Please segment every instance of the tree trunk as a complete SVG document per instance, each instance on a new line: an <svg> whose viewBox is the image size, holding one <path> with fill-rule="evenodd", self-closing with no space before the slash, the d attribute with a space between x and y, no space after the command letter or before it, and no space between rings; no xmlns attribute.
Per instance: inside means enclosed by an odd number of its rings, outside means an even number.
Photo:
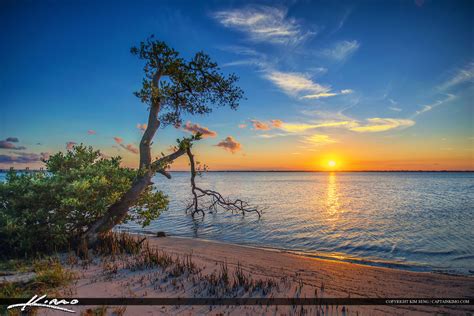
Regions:
<svg viewBox="0 0 474 316"><path fill-rule="evenodd" d="M96 243L100 234L108 232L116 225L122 222L127 214L130 207L133 206L148 186L152 184L151 179L157 171L168 177L170 176L161 167L163 164L171 161L183 154L179 150L173 154L163 157L152 164L151 159L151 144L154 136L160 125L158 117L160 110L160 103L158 98L155 98L150 107L147 127L142 137L139 148L140 154L139 170L141 171L140 176L135 179L130 188L119 201L110 206L105 215L91 225L82 237L83 246L90 246ZM159 87L160 74L156 73L152 82L153 88L157 94Z"/></svg>
<svg viewBox="0 0 474 316"><path fill-rule="evenodd" d="M137 201L141 194L151 183L151 179L154 173L150 170L142 176L138 177L133 183L131 187L124 195L121 199L109 207L106 214L91 225L83 237L88 245L90 246L96 243L100 234L108 232L116 225L123 221L128 212L129 208Z"/></svg>

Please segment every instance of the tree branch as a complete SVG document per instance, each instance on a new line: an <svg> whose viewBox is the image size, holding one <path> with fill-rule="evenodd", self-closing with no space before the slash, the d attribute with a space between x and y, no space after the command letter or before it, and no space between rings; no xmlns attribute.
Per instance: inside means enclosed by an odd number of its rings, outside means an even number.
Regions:
<svg viewBox="0 0 474 316"><path fill-rule="evenodd" d="M155 172L159 172L167 177L171 178L171 176L165 170L168 164L186 153L186 149L184 146L180 146L180 148L176 151L155 161L151 164L151 170Z"/></svg>
<svg viewBox="0 0 474 316"><path fill-rule="evenodd" d="M257 214L260 219L262 210L256 206L252 206L247 202L240 199L232 200L228 198L224 198L219 192L211 190L205 190L197 187L195 181L196 171L194 157L189 146L186 150L190 163L191 175L191 179L190 179L193 198L192 202L186 209L186 211L190 211L193 218L196 213L201 213L204 217L205 213L204 209L217 212L218 208L233 212L241 213L244 214L253 212ZM204 208L200 206L200 201L204 203Z"/></svg>

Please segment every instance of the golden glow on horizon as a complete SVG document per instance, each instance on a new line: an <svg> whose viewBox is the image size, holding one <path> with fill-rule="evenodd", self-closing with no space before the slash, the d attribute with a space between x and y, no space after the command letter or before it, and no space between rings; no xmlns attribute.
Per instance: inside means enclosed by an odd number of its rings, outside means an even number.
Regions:
<svg viewBox="0 0 474 316"><path fill-rule="evenodd" d="M311 147L311 150L297 147L289 139L282 137L281 140L274 138L270 141L266 140L265 147L256 141L246 143L242 151L234 154L225 151L218 147L200 143L196 145L195 154L201 161L206 163L211 171L231 170L286 171L290 170L305 171L356 171L379 170L383 171L398 170L474 170L472 144L459 143L465 147L457 148L453 143L452 150L437 150L433 152L431 148L440 145L438 141L428 139L422 143L387 137L391 142L390 146L376 146L377 142L362 142L355 140L323 146ZM124 166L136 168L138 164L138 155L123 151L118 153L116 149L112 148L103 152L111 156L122 155ZM190 166L186 156L182 156L172 164L172 170L188 171ZM167 148L164 144L153 149L153 156L157 156L160 151L166 152ZM331 167L328 161L334 161L337 166Z"/></svg>

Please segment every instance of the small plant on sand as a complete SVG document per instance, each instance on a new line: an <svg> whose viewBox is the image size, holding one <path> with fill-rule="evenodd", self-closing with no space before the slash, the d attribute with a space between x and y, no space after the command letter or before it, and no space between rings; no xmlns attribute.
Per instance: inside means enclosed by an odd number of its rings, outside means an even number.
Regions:
<svg viewBox="0 0 474 316"><path fill-rule="evenodd" d="M47 258L49 259L35 260L29 268L29 270L36 273L36 276L29 282L25 284L15 283L7 283L0 285L0 298L10 297L28 297L37 292L43 292L47 290L55 289L65 285L74 278L74 274L71 272L63 268L58 259L54 258Z"/></svg>
<svg viewBox="0 0 474 316"><path fill-rule="evenodd" d="M103 234L94 248L97 254L104 256L104 255L108 255L112 256L122 254L137 254L141 252L143 248L143 242L145 242L146 238L138 238L138 236L134 236L126 233L116 233L108 232L110 233Z"/></svg>

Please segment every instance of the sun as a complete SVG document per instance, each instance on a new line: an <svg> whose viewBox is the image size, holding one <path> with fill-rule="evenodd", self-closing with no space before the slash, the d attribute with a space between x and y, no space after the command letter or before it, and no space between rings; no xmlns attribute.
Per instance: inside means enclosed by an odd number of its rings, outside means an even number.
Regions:
<svg viewBox="0 0 474 316"><path fill-rule="evenodd" d="M332 168L336 166L337 164L334 160L330 160L329 162L328 160L328 166Z"/></svg>

